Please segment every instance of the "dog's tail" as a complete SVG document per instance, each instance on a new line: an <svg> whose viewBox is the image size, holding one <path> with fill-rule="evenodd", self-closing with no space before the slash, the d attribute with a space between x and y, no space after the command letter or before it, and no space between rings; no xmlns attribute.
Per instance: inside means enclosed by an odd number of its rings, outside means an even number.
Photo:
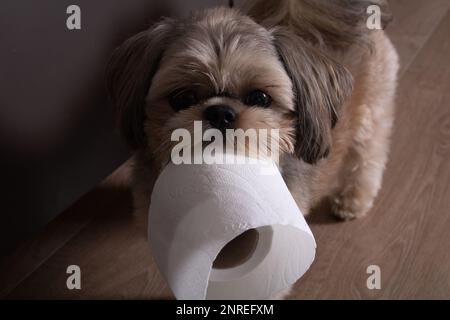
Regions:
<svg viewBox="0 0 450 320"><path fill-rule="evenodd" d="M313 43L320 46L325 46L336 49L343 49L355 43L370 45L368 35L370 32L366 24L369 17L368 8L371 6L377 6L374 10L379 10L381 25L383 29L392 19L387 0L246 0L243 5L243 11L253 18L254 20L267 28L271 28L277 26L285 26L290 28L300 36Z"/></svg>

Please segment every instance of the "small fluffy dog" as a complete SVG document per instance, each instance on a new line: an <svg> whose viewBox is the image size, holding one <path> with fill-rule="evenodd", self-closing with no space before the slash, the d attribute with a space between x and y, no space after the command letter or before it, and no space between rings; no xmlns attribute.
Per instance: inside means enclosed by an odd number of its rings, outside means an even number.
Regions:
<svg viewBox="0 0 450 320"><path fill-rule="evenodd" d="M281 153L280 168L287 184L302 211L307 214L322 198L331 200L333 213L343 219L353 219L365 215L371 207L380 188L389 148L389 139L392 125L398 61L396 52L383 30L369 30L365 24L368 18L367 7L374 4L380 8L383 26L390 20L385 0L255 0L246 2L242 11L223 7L194 13L187 20L163 19L152 27L130 38L114 52L108 70L108 90L118 112L121 129L129 144L136 149L133 170L135 209L147 212L152 187L159 170L170 160L171 148L170 136L174 129L181 128L192 130L193 121L202 120L205 127L230 128L280 129Z"/></svg>

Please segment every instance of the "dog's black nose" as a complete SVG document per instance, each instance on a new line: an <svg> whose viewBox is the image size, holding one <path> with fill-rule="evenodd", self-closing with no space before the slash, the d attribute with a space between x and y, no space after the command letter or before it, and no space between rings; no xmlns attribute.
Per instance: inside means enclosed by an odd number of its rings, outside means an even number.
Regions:
<svg viewBox="0 0 450 320"><path fill-rule="evenodd" d="M232 128L233 123L236 119L236 115L233 109L225 105L213 105L205 109L203 113L205 119L209 121L212 126L222 131L229 128Z"/></svg>

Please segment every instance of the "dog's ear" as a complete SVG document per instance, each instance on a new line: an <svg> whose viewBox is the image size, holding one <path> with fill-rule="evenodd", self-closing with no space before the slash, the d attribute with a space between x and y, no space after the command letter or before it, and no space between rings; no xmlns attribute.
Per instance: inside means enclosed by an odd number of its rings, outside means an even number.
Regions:
<svg viewBox="0 0 450 320"><path fill-rule="evenodd" d="M175 30L175 22L170 19L165 19L155 24L152 28L139 33L125 41L122 45L115 49L109 61L106 72L108 94L115 108L118 118L118 124L121 131L127 142L134 148L142 147L145 143L144 123L145 115L145 99L153 77L157 70L159 62Z"/></svg>
<svg viewBox="0 0 450 320"><path fill-rule="evenodd" d="M331 131L337 122L339 108L352 93L352 77L349 71L345 68L285 28L279 28L272 31L275 46L293 85L294 99L296 110L297 123L295 152L298 157L311 164L328 155L331 143Z"/></svg>

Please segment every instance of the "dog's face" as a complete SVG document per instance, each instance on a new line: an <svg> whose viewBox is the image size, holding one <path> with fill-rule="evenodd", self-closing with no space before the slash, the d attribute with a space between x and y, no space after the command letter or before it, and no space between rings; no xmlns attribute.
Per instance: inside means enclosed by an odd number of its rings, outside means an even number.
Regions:
<svg viewBox="0 0 450 320"><path fill-rule="evenodd" d="M184 128L192 131L194 121L202 121L203 128L232 129L279 129L280 151L295 154L304 161L312 164L328 154L331 141L331 131L337 120L337 110L351 92L351 77L345 69L285 29L267 30L234 10L219 8L196 14L186 21L163 20L151 29L143 32L130 39L115 51L109 69L109 90L119 112L123 132L131 145L138 148L148 147L161 163L169 160L172 147L171 134L175 129Z"/></svg>

